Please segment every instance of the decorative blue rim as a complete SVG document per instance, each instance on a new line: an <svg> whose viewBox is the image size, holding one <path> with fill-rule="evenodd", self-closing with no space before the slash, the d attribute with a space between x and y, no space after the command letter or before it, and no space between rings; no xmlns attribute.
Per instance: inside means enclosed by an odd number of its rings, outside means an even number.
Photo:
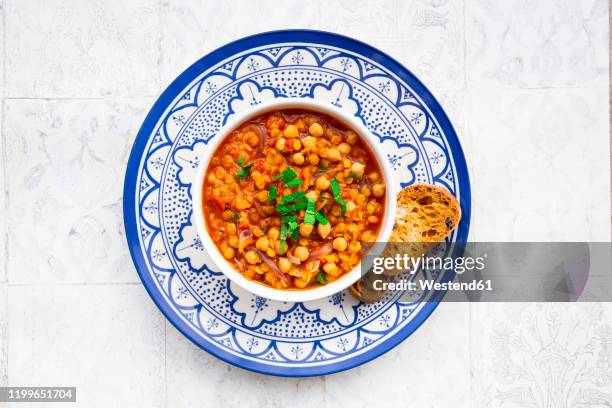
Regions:
<svg viewBox="0 0 612 408"><path fill-rule="evenodd" d="M457 232L457 242L467 242L471 213L471 196L468 172L463 152L453 127L439 103L420 80L393 58L371 46L348 37L328 32L309 30L282 30L262 33L243 38L216 49L193 64L169 85L157 100L147 115L138 133L129 158L124 183L123 209L127 243L136 269L144 286L152 299L165 316L178 330L195 344L216 357L230 364L258 373L290 377L316 376L336 373L361 365L387 352L413 333L429 316L435 309L446 292L435 292L427 303L410 322L393 336L367 352L350 359L322 366L301 367L291 368L261 364L231 354L212 343L201 344L195 340L198 336L194 329L185 324L174 312L161 295L155 289L155 283L150 274L144 273L147 269L146 263L139 250L138 233L135 216L133 209L139 162L145 148L148 138L165 109L191 81L211 66L235 54L255 47L282 42L294 42L317 43L344 48L360 54L381 64L403 80L416 92L435 117L444 133L453 155L456 159L462 217ZM452 280L455 272L447 271L440 281L445 282Z"/></svg>

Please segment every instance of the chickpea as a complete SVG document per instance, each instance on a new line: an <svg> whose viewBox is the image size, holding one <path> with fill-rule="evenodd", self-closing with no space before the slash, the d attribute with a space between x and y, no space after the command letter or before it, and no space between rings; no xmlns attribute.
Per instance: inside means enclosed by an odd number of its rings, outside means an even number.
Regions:
<svg viewBox="0 0 612 408"><path fill-rule="evenodd" d="M367 176L369 180L373 183L375 183L379 180L380 176L378 172L372 172L367 175Z"/></svg>
<svg viewBox="0 0 612 408"><path fill-rule="evenodd" d="M286 138L296 138L299 136L299 132L297 127L294 125L290 124L284 129L283 134Z"/></svg>
<svg viewBox="0 0 612 408"><path fill-rule="evenodd" d="M231 236L228 241L230 246L234 248L238 248L238 237L234 235L235 236Z"/></svg>
<svg viewBox="0 0 612 408"><path fill-rule="evenodd" d="M258 254L253 250L250 250L245 253L245 258L248 263L253 265L261 262L261 260Z"/></svg>
<svg viewBox="0 0 612 408"><path fill-rule="evenodd" d="M354 211L357 207L357 205L351 200L347 200L346 203L346 211L350 213L350 212Z"/></svg>
<svg viewBox="0 0 612 408"><path fill-rule="evenodd" d="M309 163L312 165L316 165L319 163L319 159L320 160L318 155L313 153L308 156Z"/></svg>
<svg viewBox="0 0 612 408"><path fill-rule="evenodd" d="M360 251L361 249L361 243L357 241L354 241L349 244L348 251L351 253L356 253Z"/></svg>
<svg viewBox="0 0 612 408"><path fill-rule="evenodd" d="M304 155L300 152L296 153L294 153L292 157L292 161L297 165L301 165L303 164L305 160Z"/></svg>
<svg viewBox="0 0 612 408"><path fill-rule="evenodd" d="M309 132L312 136L317 137L321 137L323 134L323 128L320 123L314 122L316 123L311 124L309 128Z"/></svg>
<svg viewBox="0 0 612 408"><path fill-rule="evenodd" d="M300 141L296 139L296 140L293 141L293 146L292 144L293 150L300 150L302 147L302 145Z"/></svg>
<svg viewBox="0 0 612 408"><path fill-rule="evenodd" d="M309 253L308 249L304 246L298 246L293 250L293 255L301 261L305 261L309 257Z"/></svg>
<svg viewBox="0 0 612 408"><path fill-rule="evenodd" d="M254 132L250 131L247 136L246 141L246 143L250 146L254 148L255 147L259 144L259 137Z"/></svg>
<svg viewBox="0 0 612 408"><path fill-rule="evenodd" d="M234 218L234 214L232 211L228 210L224 210L222 213L222 219L225 221L229 221L233 219Z"/></svg>
<svg viewBox="0 0 612 408"><path fill-rule="evenodd" d="M273 227L268 230L268 237L272 240L276 240L278 239L280 235L280 230L279 232L278 228Z"/></svg>
<svg viewBox="0 0 612 408"><path fill-rule="evenodd" d="M263 236L256 241L256 246L259 250L264 251L265 251L268 249L269 245L269 241L267 237Z"/></svg>
<svg viewBox="0 0 612 408"><path fill-rule="evenodd" d="M346 142L350 145L354 145L357 141L357 136L354 132L350 131L348 131L346 137Z"/></svg>
<svg viewBox="0 0 612 408"><path fill-rule="evenodd" d="M351 146L347 143L343 142L344 143L340 143L337 147L341 154L345 155L349 154L351 150Z"/></svg>
<svg viewBox="0 0 612 408"><path fill-rule="evenodd" d="M318 177L316 181L315 185L317 189L322 191L327 190L330 186L330 181L327 176L323 175L319 177Z"/></svg>
<svg viewBox="0 0 612 408"><path fill-rule="evenodd" d="M279 151L283 151L285 147L286 141L286 139L281 137L282 138L277 139L275 144L275 148Z"/></svg>
<svg viewBox="0 0 612 408"><path fill-rule="evenodd" d="M380 183L376 184L372 187L372 192L375 198L376 197L382 197L385 193L385 185Z"/></svg>
<svg viewBox="0 0 612 408"><path fill-rule="evenodd" d="M342 252L346 250L348 245L348 244L345 238L343 237L338 237L334 239L333 244L333 248L338 251Z"/></svg>
<svg viewBox="0 0 612 408"><path fill-rule="evenodd" d="M306 198L311 199L309 200L315 201L317 200L319 196L319 192L316 190L310 190L305 194Z"/></svg>
<svg viewBox="0 0 612 408"><path fill-rule="evenodd" d="M300 226L300 230L299 231L301 236L307 237L311 234L314 227L312 224L306 224L302 223Z"/></svg>
<svg viewBox="0 0 612 408"><path fill-rule="evenodd" d="M338 145L342 140L342 136L336 133L334 134L333 134L330 140L331 143L335 145Z"/></svg>
<svg viewBox="0 0 612 408"><path fill-rule="evenodd" d="M295 287L299 289L302 289L306 287L307 286L309 282L305 280L301 277L296 277L293 282Z"/></svg>
<svg viewBox="0 0 612 408"><path fill-rule="evenodd" d="M207 177L207 181L214 186L217 186L222 183L221 182L215 175L215 174L211 172Z"/></svg>
<svg viewBox="0 0 612 408"><path fill-rule="evenodd" d="M374 242L375 238L376 238L374 233L372 231L366 230L361 235L361 240L365 242Z"/></svg>
<svg viewBox="0 0 612 408"><path fill-rule="evenodd" d="M223 255L226 259L230 259L234 258L235 254L235 252L234 248L230 247L228 247L223 250Z"/></svg>
<svg viewBox="0 0 612 408"><path fill-rule="evenodd" d="M223 167L226 169L230 169L232 166L234 161L232 156L228 154L224 155L221 162Z"/></svg>
<svg viewBox="0 0 612 408"><path fill-rule="evenodd" d="M317 230L319 234L322 238L326 238L329 234L331 231L331 226L329 223L325 224L318 223Z"/></svg>
<svg viewBox="0 0 612 408"><path fill-rule="evenodd" d="M362 163L356 162L352 164L351 169L350 169L352 174L354 174L357 178L361 178L363 176L365 168L365 165Z"/></svg>
<svg viewBox="0 0 612 408"><path fill-rule="evenodd" d="M341 272L338 268L334 262L329 262L323 265L323 270L328 274L332 276L338 276Z"/></svg>
<svg viewBox="0 0 612 408"><path fill-rule="evenodd" d="M266 200L267 202L268 194L266 191L259 191L255 194L255 198L261 203L264 203Z"/></svg>
<svg viewBox="0 0 612 408"><path fill-rule="evenodd" d="M379 219L377 216L372 215L367 218L368 223L374 223L372 224L378 223Z"/></svg>
<svg viewBox="0 0 612 408"><path fill-rule="evenodd" d="M291 263L288 258L284 257L280 257L278 262L278 266L281 272L286 273L287 273L290 271L291 267Z"/></svg>
<svg viewBox="0 0 612 408"><path fill-rule="evenodd" d="M266 251L267 256L271 258L275 257L276 255L276 251L273 250L275 249L270 248L269 247Z"/></svg>
<svg viewBox="0 0 612 408"><path fill-rule="evenodd" d="M302 144L305 148L312 149L316 147L316 138L312 136L308 136L303 139L302 140Z"/></svg>
<svg viewBox="0 0 612 408"><path fill-rule="evenodd" d="M337 162L341 160L341 155L339 150L335 148L331 148L324 151L325 153L325 158L332 162Z"/></svg>
<svg viewBox="0 0 612 408"><path fill-rule="evenodd" d="M235 205L237 210L242 210L250 208L252 206L252 202L249 202L244 196L240 196L236 198L236 203Z"/></svg>
<svg viewBox="0 0 612 408"><path fill-rule="evenodd" d="M227 223L225 226L225 232L230 235L236 233L236 224L232 223Z"/></svg>

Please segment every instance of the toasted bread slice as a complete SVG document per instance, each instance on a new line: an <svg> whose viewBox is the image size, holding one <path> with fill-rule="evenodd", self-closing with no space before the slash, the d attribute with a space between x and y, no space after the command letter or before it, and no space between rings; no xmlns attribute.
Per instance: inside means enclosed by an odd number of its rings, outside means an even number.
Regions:
<svg viewBox="0 0 612 408"><path fill-rule="evenodd" d="M431 185L417 184L402 189L398 195L396 219L390 242L419 242L438 243L443 241L457 226L461 217L460 207L455 197L443 188Z"/></svg>
<svg viewBox="0 0 612 408"><path fill-rule="evenodd" d="M457 226L461 217L460 207L455 197L443 188L431 185L417 184L402 189L398 195L397 202L396 219L389 243L383 252L382 256L392 257L399 253L406 253L410 257L416 258L427 253L437 244L445 240ZM383 291L373 289L372 284L374 277L369 272L350 288L352 293L358 298L365 302L375 302L384 296ZM376 276L377 279L390 280L402 271L396 270L387 270L384 276Z"/></svg>

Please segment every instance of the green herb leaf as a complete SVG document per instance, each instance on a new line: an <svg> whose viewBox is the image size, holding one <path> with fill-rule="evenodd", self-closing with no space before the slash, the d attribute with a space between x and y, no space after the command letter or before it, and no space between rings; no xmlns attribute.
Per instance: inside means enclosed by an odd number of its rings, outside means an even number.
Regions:
<svg viewBox="0 0 612 408"><path fill-rule="evenodd" d="M323 214L319 212L318 211L315 215L315 218L318 223L325 225L329 223L329 222Z"/></svg>
<svg viewBox="0 0 612 408"><path fill-rule="evenodd" d="M338 197L340 193L340 189L338 181L336 179L332 179L330 183L334 197L336 198Z"/></svg>
<svg viewBox="0 0 612 408"><path fill-rule="evenodd" d="M282 183L287 183L293 180L297 177L297 173L290 167L288 167L280 173L274 177L276 178L274 179L279 179L284 182Z"/></svg>
<svg viewBox="0 0 612 408"><path fill-rule="evenodd" d="M331 180L331 185L332 191L334 195L335 200L341 205L342 209L342 213L343 215L346 211L346 203L340 196L340 187L338 182L335 178Z"/></svg>
<svg viewBox="0 0 612 408"><path fill-rule="evenodd" d="M268 194L267 203L272 203L276 199L278 191L276 185L271 185L269 189Z"/></svg>
<svg viewBox="0 0 612 408"><path fill-rule="evenodd" d="M288 214L295 211L295 205L291 204L277 204L276 206L277 212L278 212L282 215Z"/></svg>
<svg viewBox="0 0 612 408"><path fill-rule="evenodd" d="M317 282L321 285L325 285L328 281L326 275L321 271L320 270L316 277Z"/></svg>
<svg viewBox="0 0 612 408"><path fill-rule="evenodd" d="M284 196L281 197L281 202L284 203L288 203L297 201L305 197L305 192L303 191L300 191Z"/></svg>
<svg viewBox="0 0 612 408"><path fill-rule="evenodd" d="M323 173L327 171L328 169L328 168L324 166L320 166L319 169L319 173Z"/></svg>
<svg viewBox="0 0 612 408"><path fill-rule="evenodd" d="M300 178L298 178L291 181L284 183L284 186L287 187L295 188L300 186L302 183L302 179Z"/></svg>
<svg viewBox="0 0 612 408"><path fill-rule="evenodd" d="M337 196L336 200L341 206L341 212L342 214L346 213L346 203L342 198L338 197Z"/></svg>
<svg viewBox="0 0 612 408"><path fill-rule="evenodd" d="M288 231L287 223L283 222L282 221L280 235L279 240L280 238L279 249L279 253L284 253L286 246L286 242Z"/></svg>
<svg viewBox="0 0 612 408"><path fill-rule="evenodd" d="M297 221L297 215L293 214L289 214L282 217L282 222L285 223L293 222Z"/></svg>
<svg viewBox="0 0 612 408"><path fill-rule="evenodd" d="M235 160L235 161L240 167L244 167L246 164L243 157L242 156Z"/></svg>
<svg viewBox="0 0 612 408"><path fill-rule="evenodd" d="M294 207L296 211L305 210L307 206L307 200L306 198L302 198L294 204Z"/></svg>
<svg viewBox="0 0 612 408"><path fill-rule="evenodd" d="M306 224L313 225L315 222L315 217L316 213L315 206L315 201L312 200L308 198L306 198L307 202L306 213L304 217L304 223Z"/></svg>
<svg viewBox="0 0 612 408"><path fill-rule="evenodd" d="M297 241L298 236L299 224L295 221L291 221L288 223L289 235L290 235L292 240L295 241Z"/></svg>

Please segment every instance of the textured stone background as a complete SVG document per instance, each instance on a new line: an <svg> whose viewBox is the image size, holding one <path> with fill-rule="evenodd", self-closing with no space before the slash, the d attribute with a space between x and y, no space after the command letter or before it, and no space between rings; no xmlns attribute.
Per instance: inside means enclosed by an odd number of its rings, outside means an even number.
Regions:
<svg viewBox="0 0 612 408"><path fill-rule="evenodd" d="M441 102L454 123L467 156L473 191L472 240L610 240L609 6L607 0L339 0L289 1L108 0L70 1L0 0L1 109L0 236L0 385L77 385L79 406L216 407L350 406L473 407L579 407L612 405L612 304L442 304L417 332L389 353L362 367L323 378L289 379L266 377L229 366L198 349L164 321L140 283L128 254L122 223L122 188L125 166L134 137L151 104L168 83L196 59L224 43L252 33L281 28L312 28L338 32L366 41L395 57L420 77Z"/></svg>

